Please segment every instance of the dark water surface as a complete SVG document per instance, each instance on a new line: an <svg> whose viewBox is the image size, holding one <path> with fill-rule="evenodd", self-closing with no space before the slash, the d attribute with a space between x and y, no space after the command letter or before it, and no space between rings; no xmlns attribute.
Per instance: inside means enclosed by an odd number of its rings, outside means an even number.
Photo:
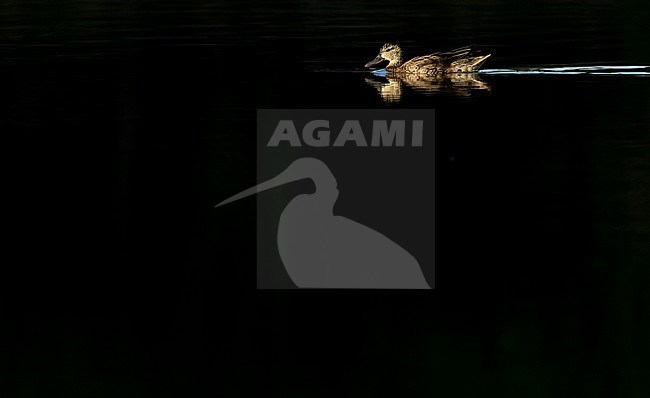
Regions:
<svg viewBox="0 0 650 398"><path fill-rule="evenodd" d="M534 396L645 397L649 395L650 183L650 14L645 3L544 1L337 2L88 1L60 2L3 1L0 10L0 127L5 137L8 261L4 261L0 307L0 395L4 397L111 397L250 396L321 396ZM216 213L212 205L255 183L255 109L260 108L380 108L385 107L436 109L437 191L436 291L431 292L255 291L255 206L253 198ZM493 55L475 82L414 85L371 74L362 67L387 40L401 43L408 57L474 43Z"/></svg>

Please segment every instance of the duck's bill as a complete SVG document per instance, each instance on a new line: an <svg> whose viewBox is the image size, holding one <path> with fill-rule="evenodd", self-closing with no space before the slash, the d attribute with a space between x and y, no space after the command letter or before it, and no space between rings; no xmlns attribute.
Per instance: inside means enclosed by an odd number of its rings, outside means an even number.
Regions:
<svg viewBox="0 0 650 398"><path fill-rule="evenodd" d="M369 62L365 64L365 67L371 67L376 65L386 60L379 55L376 58Z"/></svg>

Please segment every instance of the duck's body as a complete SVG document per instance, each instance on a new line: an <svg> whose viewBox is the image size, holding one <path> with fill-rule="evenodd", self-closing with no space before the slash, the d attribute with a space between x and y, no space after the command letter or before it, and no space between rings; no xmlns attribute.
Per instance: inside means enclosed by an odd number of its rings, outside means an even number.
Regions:
<svg viewBox="0 0 650 398"><path fill-rule="evenodd" d="M478 55L473 51L471 47L465 47L447 52L440 52L413 58L405 62L402 61L402 50L398 45L388 43L381 47L379 54L376 58L365 65L367 67L373 66L385 61L389 61L389 64L385 68L387 72L398 74L404 74L422 76L438 76L443 74L458 73L467 73L476 72L492 54Z"/></svg>

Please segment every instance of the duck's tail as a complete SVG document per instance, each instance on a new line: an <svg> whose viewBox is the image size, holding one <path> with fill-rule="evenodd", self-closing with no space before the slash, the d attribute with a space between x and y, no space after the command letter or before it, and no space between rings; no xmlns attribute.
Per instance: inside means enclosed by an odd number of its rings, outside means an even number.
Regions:
<svg viewBox="0 0 650 398"><path fill-rule="evenodd" d="M448 69L448 72L476 72L486 61L492 54L482 55L483 56L468 57L456 60L451 63Z"/></svg>
<svg viewBox="0 0 650 398"><path fill-rule="evenodd" d="M487 60L491 55L492 54L488 54L483 56L479 56L475 58L470 59L471 69L473 71L477 71Z"/></svg>

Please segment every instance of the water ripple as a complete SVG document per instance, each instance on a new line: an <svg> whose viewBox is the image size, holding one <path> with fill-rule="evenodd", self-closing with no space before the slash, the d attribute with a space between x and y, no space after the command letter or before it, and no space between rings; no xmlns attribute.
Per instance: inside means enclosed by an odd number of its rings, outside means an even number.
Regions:
<svg viewBox="0 0 650 398"><path fill-rule="evenodd" d="M541 74L562 75L581 75L585 74L594 75L620 75L645 76L650 75L650 66L635 65L633 66L607 66L596 65L592 66L572 66L550 67L534 67L518 68L496 69L483 69L478 73L494 75L510 75L533 74L537 75Z"/></svg>

